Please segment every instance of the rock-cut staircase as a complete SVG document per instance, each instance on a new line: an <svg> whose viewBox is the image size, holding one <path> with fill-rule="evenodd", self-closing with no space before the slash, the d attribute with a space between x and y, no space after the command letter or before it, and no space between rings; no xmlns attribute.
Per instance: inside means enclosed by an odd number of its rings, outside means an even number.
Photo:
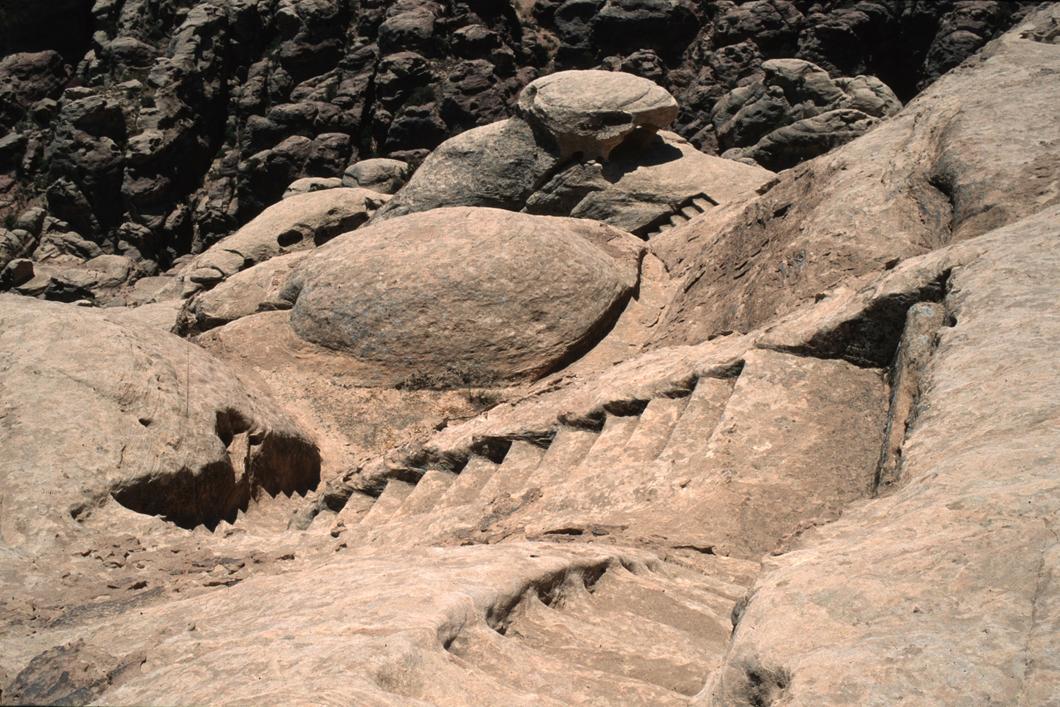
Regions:
<svg viewBox="0 0 1060 707"><path fill-rule="evenodd" d="M417 483L393 478L366 513L339 515L361 543L444 544L463 542L496 542L507 538L592 537L634 542L647 536L675 547L693 547L734 557L756 558L805 525L835 516L844 505L871 492L886 410L886 386L880 371L847 363L761 350L749 352L740 373L727 377L701 377L692 388L643 401L614 401L601 418L576 425L557 423L551 438L541 445L521 439L495 441L504 451L492 459L473 453L459 473L442 469L428 469Z"/></svg>
<svg viewBox="0 0 1060 707"><path fill-rule="evenodd" d="M489 616L485 625L468 626L444 647L457 661L496 686L498 694L533 695L535 704L686 704L725 656L735 610L759 570L760 558L808 528L834 519L849 503L874 493L882 448L891 449L887 414L896 415L885 369L837 358L819 358L803 352L753 349L736 364L646 400L614 400L576 419L557 415L549 428L521 429L481 441L462 468L426 468L420 477L391 478L378 498L354 494L331 531L368 552L397 552L414 545L496 544L530 539L529 548L581 541L643 547L664 560L649 569L614 562L597 572L565 573L522 594L516 602Z"/></svg>
<svg viewBox="0 0 1060 707"><path fill-rule="evenodd" d="M669 214L652 222L643 228L637 231L637 235L646 239L650 239L669 229L679 226L704 213L716 206L717 202L704 192L683 201Z"/></svg>
<svg viewBox="0 0 1060 707"><path fill-rule="evenodd" d="M470 669L486 676L508 693L536 696L534 704L632 704L655 705L684 704L702 688L705 676L718 667L731 629L730 616L732 606L746 590L745 578L708 580L698 573L662 562L650 567L613 562L605 567L560 574L526 592L513 604L488 617L486 625L478 624L461 632L445 649Z"/></svg>

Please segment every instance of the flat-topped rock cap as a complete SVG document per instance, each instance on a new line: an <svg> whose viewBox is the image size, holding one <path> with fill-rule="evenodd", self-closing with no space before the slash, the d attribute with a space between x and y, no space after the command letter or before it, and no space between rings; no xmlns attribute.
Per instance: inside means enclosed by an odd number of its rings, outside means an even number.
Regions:
<svg viewBox="0 0 1060 707"><path fill-rule="evenodd" d="M392 219L337 238L295 266L285 298L295 300L290 320L294 332L304 340L346 353L359 361L418 380L417 387L445 387L452 374L477 382L534 377L548 372L581 352L605 331L635 287L642 243L632 235L606 225L578 219L534 216L495 209L459 207L438 209Z"/></svg>
<svg viewBox="0 0 1060 707"><path fill-rule="evenodd" d="M638 129L653 132L668 127L679 112L677 102L669 92L651 81L628 73L597 70L573 70L560 72L537 79L525 87L518 100L518 110L524 118L550 134L556 141L564 158L579 152L586 158L607 158L610 152Z"/></svg>
<svg viewBox="0 0 1060 707"><path fill-rule="evenodd" d="M411 170L409 164L403 161L387 158L372 158L355 162L347 168L342 178L343 185L350 187L360 187L387 194L393 194L404 184Z"/></svg>

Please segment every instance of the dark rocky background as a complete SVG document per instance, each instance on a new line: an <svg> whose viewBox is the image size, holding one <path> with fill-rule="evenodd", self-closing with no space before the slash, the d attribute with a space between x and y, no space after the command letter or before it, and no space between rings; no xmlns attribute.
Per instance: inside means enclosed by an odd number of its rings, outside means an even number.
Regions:
<svg viewBox="0 0 1060 707"><path fill-rule="evenodd" d="M338 176L355 160L385 155L415 163L450 135L508 116L519 88L540 75L567 68L605 67L642 75L670 89L682 107L676 130L706 153L749 145L771 129L793 122L791 96L761 88L764 60L791 57L812 61L835 78L867 74L884 81L902 102L1013 24L1029 5L995 0L565 0L207 0L0 0L0 264L57 253L85 258L104 253L127 255L143 276L169 267L178 256L204 249L278 200L293 179ZM733 112L714 107L741 86L740 105L751 103L738 129L717 129Z"/></svg>

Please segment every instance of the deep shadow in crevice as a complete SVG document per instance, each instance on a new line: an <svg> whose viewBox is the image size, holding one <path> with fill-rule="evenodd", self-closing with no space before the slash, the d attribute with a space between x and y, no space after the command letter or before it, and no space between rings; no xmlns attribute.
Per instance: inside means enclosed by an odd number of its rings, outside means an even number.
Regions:
<svg viewBox="0 0 1060 707"><path fill-rule="evenodd" d="M126 508L146 515L157 516L186 529L204 526L213 531L221 521L234 522L240 512L248 509L252 501L264 494L269 496L303 494L316 489L320 480L320 454L315 447L298 438L255 429L252 423L235 410L226 409L217 412L216 433L226 449L226 456L195 467L187 463L174 471L149 473L121 484L111 491L112 497Z"/></svg>
<svg viewBox="0 0 1060 707"><path fill-rule="evenodd" d="M909 308L920 302L941 302L945 294L950 271L946 270L934 279L916 290L883 296L869 304L859 315L832 328L820 331L803 345L767 347L781 352L827 359L836 358L842 359L860 367L875 368L887 368L891 366L899 345Z"/></svg>
<svg viewBox="0 0 1060 707"><path fill-rule="evenodd" d="M638 128L631 133L623 142L611 151L608 159L602 165L602 176L613 184L625 175L641 167L657 166L681 159L683 155L679 149L669 144L654 131Z"/></svg>

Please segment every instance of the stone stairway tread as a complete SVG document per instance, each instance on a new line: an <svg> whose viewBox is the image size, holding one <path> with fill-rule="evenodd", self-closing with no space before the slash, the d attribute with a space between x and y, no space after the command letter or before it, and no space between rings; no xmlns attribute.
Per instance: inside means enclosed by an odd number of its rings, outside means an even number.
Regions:
<svg viewBox="0 0 1060 707"><path fill-rule="evenodd" d="M661 397L649 400L623 450L624 456L619 465L605 467L586 462L567 484L561 478L545 491L544 497L533 511L524 512L520 521L530 533L554 533L563 528L581 528L598 523L622 525L628 522L627 513L636 513L643 500L662 493L672 497L676 485L681 483L697 470L696 464L708 448L712 434L724 412L733 387L733 379L701 378L690 395L676 398Z"/></svg>
<svg viewBox="0 0 1060 707"><path fill-rule="evenodd" d="M579 467L579 471L588 468L606 468L621 463L626 445L631 435L638 426L639 416L633 416L607 415L604 425L596 440Z"/></svg>
<svg viewBox="0 0 1060 707"><path fill-rule="evenodd" d="M666 503L667 517L657 513L647 516L661 519L657 532L673 540L714 548L721 555L755 559L772 550L808 522L821 523L837 516L847 504L869 492L874 478L886 408L886 385L876 370L859 367L840 359L812 358L765 350L753 350L746 355L744 367L709 438L686 439L683 445L670 443L668 451L678 459L677 470L686 480L680 493ZM724 396L724 390L717 391L716 400Z"/></svg>
<svg viewBox="0 0 1060 707"><path fill-rule="evenodd" d="M665 446L675 425L680 418L688 402L688 396L672 398L662 397L652 399L648 404L639 418L636 428L630 436L625 447L625 458L628 463L644 463L656 458Z"/></svg>
<svg viewBox="0 0 1060 707"><path fill-rule="evenodd" d="M703 377L699 379L695 388L686 401L685 406L680 417L674 425L667 442L658 455L660 459L677 463L687 463L702 455L708 447L712 435L722 417L727 403L732 394L735 379Z"/></svg>
<svg viewBox="0 0 1060 707"><path fill-rule="evenodd" d="M446 492L457 476L451 472L434 469L430 469L424 474L411 492L404 500L400 507L391 515L391 521L429 512L437 502Z"/></svg>
<svg viewBox="0 0 1060 707"><path fill-rule="evenodd" d="M524 641L534 648L584 668L642 681L685 695L692 695L698 692L711 665L704 657L721 652L722 646L698 640L691 634L628 611L609 611L600 606L590 594L586 596L568 599L562 607L555 609L545 605L535 596L526 602L508 628L507 635ZM568 609L567 602L576 605Z"/></svg>
<svg viewBox="0 0 1060 707"><path fill-rule="evenodd" d="M464 467L435 506L434 510L459 506L472 502L497 470L499 465L487 458L479 455L472 455Z"/></svg>
<svg viewBox="0 0 1060 707"><path fill-rule="evenodd" d="M689 634L702 643L712 643L721 653L731 633L731 611L736 599L743 595L746 588L732 596L703 591L690 592L670 577L664 583L654 578L612 569L601 578L594 588L591 610L600 613L632 613ZM578 614L578 607L571 607L571 611ZM704 575L696 575L700 579L704 579Z"/></svg>
<svg viewBox="0 0 1060 707"><path fill-rule="evenodd" d="M544 449L528 442L517 440L512 443L501 464L493 464L483 457L473 456L444 497L452 500L449 493L460 493L462 498L465 491L455 491L455 485L462 483L459 477L470 472L472 476L465 482L470 500L457 504L440 502L424 520L417 532L424 542L429 544L453 538L469 532L488 514L494 499L504 499L523 488L528 473L534 469L543 457ZM476 483L475 479L484 475L480 472L485 467L489 473L471 496L470 487Z"/></svg>
<svg viewBox="0 0 1060 707"><path fill-rule="evenodd" d="M484 504L488 503L495 497L509 494L520 487L528 474L540 463L545 452L543 448L528 442L516 439L495 472L481 489L476 500Z"/></svg>
<svg viewBox="0 0 1060 707"><path fill-rule="evenodd" d="M759 574L761 566L759 562L734 558L713 557L708 570L687 568L670 562L667 566L667 584L675 588L683 599L703 605L715 607L733 603L746 594L748 588Z"/></svg>
<svg viewBox="0 0 1060 707"><path fill-rule="evenodd" d="M586 457L599 435L597 431L567 426L561 426L551 444L538 465L527 477L523 489L538 487L545 491L552 486L562 483L567 480L575 469Z"/></svg>
<svg viewBox="0 0 1060 707"><path fill-rule="evenodd" d="M336 517L336 521L341 521L346 526L351 526L358 525L366 514L371 510L377 499L365 493L354 491ZM327 517L324 512L320 516ZM312 525L318 525L315 520Z"/></svg>
<svg viewBox="0 0 1060 707"><path fill-rule="evenodd" d="M604 426L582 461L564 477L555 479L555 486L543 490L544 498L542 502L551 508L554 501L553 494L561 486L566 488L577 487L589 479L599 475L605 475L625 462L625 448L629 438L638 426L639 415L614 415L608 414L605 420Z"/></svg>
<svg viewBox="0 0 1060 707"><path fill-rule="evenodd" d="M394 512L401 506L405 499L413 490L416 485L397 479L390 479L382 493L366 514L361 518L361 526L371 527L387 521Z"/></svg>
<svg viewBox="0 0 1060 707"><path fill-rule="evenodd" d="M450 645L449 651L459 659L517 691L533 695L536 703L554 701L566 705L686 705L688 700L685 696L650 683L607 672L583 668L532 646L519 638L504 636L486 627L477 627L465 631ZM524 666L515 671L512 666Z"/></svg>

